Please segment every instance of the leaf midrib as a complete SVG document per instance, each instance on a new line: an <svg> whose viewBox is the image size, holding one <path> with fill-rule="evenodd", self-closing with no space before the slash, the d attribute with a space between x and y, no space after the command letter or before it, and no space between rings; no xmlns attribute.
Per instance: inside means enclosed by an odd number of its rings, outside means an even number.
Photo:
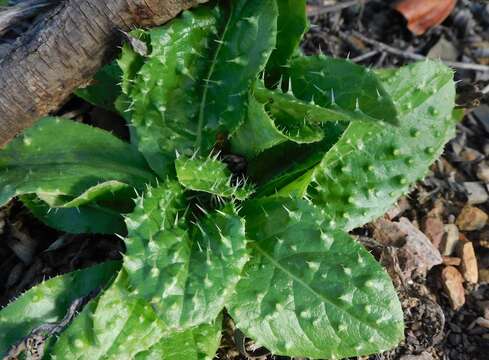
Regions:
<svg viewBox="0 0 489 360"><path fill-rule="evenodd" d="M220 38L213 40L218 43L216 50L212 59L210 67L205 80L204 81L204 87L203 91L202 98L199 109L198 122L196 142L195 148L200 151L202 144L202 134L204 125L204 121L205 109L207 102L207 97L209 88L209 84L213 75L217 62L218 57L222 49L225 42L224 40L230 27L231 22L233 18L233 13L234 7L231 1L230 8L229 17L224 28L222 35Z"/></svg>
<svg viewBox="0 0 489 360"><path fill-rule="evenodd" d="M267 252L261 248L257 242L253 243L254 248L276 267L276 268L284 273L294 281L298 283L311 293L325 302L331 305L335 308L345 313L352 318L365 325L379 334L384 338L385 338L384 334L380 330L364 320L346 310L335 303L331 300L314 290L311 286L288 270L271 256Z"/></svg>

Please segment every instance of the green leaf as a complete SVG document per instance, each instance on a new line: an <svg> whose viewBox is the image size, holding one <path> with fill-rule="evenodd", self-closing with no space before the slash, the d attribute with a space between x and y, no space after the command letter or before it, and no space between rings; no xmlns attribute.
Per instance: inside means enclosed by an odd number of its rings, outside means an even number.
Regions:
<svg viewBox="0 0 489 360"><path fill-rule="evenodd" d="M254 340L274 353L297 357L324 358L340 358L381 352L395 346L403 337L403 313L390 279L372 255L345 233L328 227L326 214L304 200L286 200L278 198L269 198L249 202L243 211L247 221L247 236L252 242L251 259L243 271L243 277L227 307L238 328Z"/></svg>
<svg viewBox="0 0 489 360"><path fill-rule="evenodd" d="M385 91L374 71L342 59L335 59L322 56L296 57L291 63L290 72L292 88L294 95L301 100L308 102L312 101L317 105L324 107L331 111L330 118L324 120L351 121L370 121L375 122L382 121L393 124L398 124L397 112L389 93Z"/></svg>
<svg viewBox="0 0 489 360"><path fill-rule="evenodd" d="M108 202L121 201L121 199L131 199L135 193L134 189L130 186L124 183L117 181L107 181L91 187L77 197L57 205L58 207L69 208L78 207L96 202Z"/></svg>
<svg viewBox="0 0 489 360"><path fill-rule="evenodd" d="M123 142L107 132L82 124L58 118L44 118L6 146L0 153L0 205L4 205L14 196L33 193L54 196L65 195L78 196L90 187L109 180L115 180L140 189L144 184L153 182L155 177L146 164L144 158L129 145Z"/></svg>
<svg viewBox="0 0 489 360"><path fill-rule="evenodd" d="M133 359L136 354L148 350L160 340L166 331L166 325L158 319L150 304L132 294L130 290L126 273L122 270L112 285L100 296L88 304L72 323L60 336L58 340L50 350L51 359L84 359L88 360L111 359Z"/></svg>
<svg viewBox="0 0 489 360"><path fill-rule="evenodd" d="M104 286L114 275L116 271L120 266L120 262L107 262L102 264L56 277L43 282L27 291L21 296L0 311L0 355L8 351L10 347L26 336L37 327L43 324L61 321L65 316L68 309L72 302L78 298L88 295L91 291Z"/></svg>
<svg viewBox="0 0 489 360"><path fill-rule="evenodd" d="M106 109L106 110L116 112L115 105L116 99L121 95L121 87L120 85L122 74L120 67L116 63L112 63L105 66L97 72L91 84L85 88L81 88L75 91L75 95L96 106Z"/></svg>
<svg viewBox="0 0 489 360"><path fill-rule="evenodd" d="M134 84L129 94L133 103L129 109L132 113L132 120L137 132L139 147L154 170L162 177L173 173L174 152L190 155L197 150L206 156L212 148L218 132L233 133L244 120L247 108L249 87L264 67L275 41L277 8L273 0L236 0L229 5L229 11L203 6L191 12L186 12L167 26L150 31L152 52L134 79Z"/></svg>
<svg viewBox="0 0 489 360"><path fill-rule="evenodd" d="M215 130L225 131L231 134L244 122L248 101L249 89L265 66L276 43L278 9L275 0L238 0L229 3L229 16L214 54L213 60L206 76L199 113L199 124L196 144L196 148L207 152L214 144Z"/></svg>
<svg viewBox="0 0 489 360"><path fill-rule="evenodd" d="M290 141L300 144L306 144L321 141L324 137L324 130L316 124L305 121L305 117L291 117L288 113L275 112L274 114L266 109L267 105L251 97L249 104L247 117L244 123L231 138L231 146L234 153L243 155L250 159L254 158L264 151L285 142Z"/></svg>
<svg viewBox="0 0 489 360"><path fill-rule="evenodd" d="M392 127L363 123L352 123L335 146L324 157L321 164L302 177L303 186L292 185L282 191L283 195L300 189L299 193L306 189L315 204L325 209L328 214L340 229L349 230L368 222L385 213L400 196L408 192L411 184L424 177L430 165L439 157L445 145L455 134L455 123L452 117L455 95L455 89L452 71L440 62L427 61L402 68L385 82L385 86L397 104L400 115L400 127Z"/></svg>
<svg viewBox="0 0 489 360"><path fill-rule="evenodd" d="M213 321L221 311L239 279L241 271L247 260L246 243L244 231L244 221L236 215L236 210L230 205L218 211L206 214L191 227L186 224L184 211L183 191L178 183L167 181L158 188L148 189L144 197L139 199L134 212L127 217L128 236L126 240L127 253L124 259L124 267L127 271L131 285L136 290L137 294L150 302L160 318L172 329L184 330L194 326Z"/></svg>
<svg viewBox="0 0 489 360"><path fill-rule="evenodd" d="M172 332L162 338L159 343L155 345L147 351L138 354L135 359L138 360L159 360L163 359L182 360L213 360L220 344L221 338L222 316L219 316L212 324L203 324L185 331L179 332Z"/></svg>
<svg viewBox="0 0 489 360"><path fill-rule="evenodd" d="M109 208L93 203L81 206L77 208L53 208L34 194L28 194L20 197L23 204L31 211L34 216L47 225L55 229L69 233L76 234L92 233L99 234L126 234L126 227L123 219L121 213Z"/></svg>
<svg viewBox="0 0 489 360"><path fill-rule="evenodd" d="M175 162L176 169L178 180L182 186L188 189L205 192L222 197L231 197L240 200L245 200L253 193L253 189L242 181L242 182L234 185L232 175L226 164L216 159L212 158L203 159L198 157L194 158L188 158L181 155Z"/></svg>
<svg viewBox="0 0 489 360"><path fill-rule="evenodd" d="M310 144L297 144L290 141L285 143L280 144L260 154L249 163L248 168L248 175L257 185L255 197L269 196L274 194L288 184L293 182L309 170L319 164L325 154L338 140L346 127L344 123L327 123L322 126L324 137L322 141Z"/></svg>
<svg viewBox="0 0 489 360"><path fill-rule="evenodd" d="M297 49L308 26L306 7L306 0L276 0L278 5L279 14L277 28L277 41L276 48L272 53L266 68L266 84L270 87L276 87L286 70L289 60Z"/></svg>

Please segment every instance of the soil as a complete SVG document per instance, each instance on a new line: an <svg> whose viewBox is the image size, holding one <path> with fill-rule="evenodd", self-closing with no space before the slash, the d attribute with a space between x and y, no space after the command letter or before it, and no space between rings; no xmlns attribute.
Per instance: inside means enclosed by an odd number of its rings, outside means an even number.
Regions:
<svg viewBox="0 0 489 360"><path fill-rule="evenodd" d="M386 215L383 222L374 222L352 233L380 260L392 277L404 309L407 339L395 349L384 353L355 359L378 359L427 360L431 359L470 360L489 359L489 330L481 319L489 320L489 225L470 231L460 230L457 242L471 242L475 250L479 279L474 283L464 281L465 305L454 311L442 279L442 272L446 265L439 264L424 272L413 270L412 265L424 260L406 254L397 244L382 236L382 226L394 226L401 217L428 235L434 243L434 249L442 251L447 235L443 227L448 224L460 224L457 219L465 206L469 204L489 214L489 101L485 94L489 92L489 71L471 70L472 64L489 65L489 6L481 1L460 0L447 20L420 36L411 34L402 15L392 9L393 1L309 1L311 28L304 40L303 49L306 54L324 53L336 57L348 57L353 61L376 68L398 66L408 63L412 53L464 64L456 68L458 95L457 103L467 109L464 119L457 127L457 136L447 147L442 157L432 166L428 176L414 187L410 195L400 200L398 206ZM86 235L74 236L56 232L39 223L18 203L14 201L0 210L0 307L45 278L94 264L109 259L117 259L124 250L121 241L115 237ZM284 357L270 355L265 349L257 349L234 327L230 318L226 317L223 341L217 359L289 359ZM90 117L95 125L108 114L74 99L60 111L61 115L84 120ZM474 195L470 186L477 186L479 192ZM437 226L442 226L439 239L436 234ZM463 266L455 266L459 271L464 272ZM382 44L391 46L387 52ZM348 4L340 10L338 4Z"/></svg>

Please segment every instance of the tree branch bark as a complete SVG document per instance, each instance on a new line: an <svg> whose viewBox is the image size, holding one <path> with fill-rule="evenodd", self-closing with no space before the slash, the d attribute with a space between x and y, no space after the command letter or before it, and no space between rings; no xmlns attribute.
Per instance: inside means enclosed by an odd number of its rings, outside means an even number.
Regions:
<svg viewBox="0 0 489 360"><path fill-rule="evenodd" d="M209 0L65 0L41 22L20 37L15 44L15 49L0 60L0 127L0 146L3 146L22 130L31 126L37 119L54 111L66 100L75 89L87 83L101 66L109 59L121 30L126 31L138 26L154 26L162 24L172 19L183 10Z"/></svg>

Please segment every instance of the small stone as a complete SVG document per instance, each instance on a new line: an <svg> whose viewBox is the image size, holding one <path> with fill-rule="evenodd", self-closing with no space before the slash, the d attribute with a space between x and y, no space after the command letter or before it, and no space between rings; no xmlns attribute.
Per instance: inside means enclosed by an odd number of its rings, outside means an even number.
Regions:
<svg viewBox="0 0 489 360"><path fill-rule="evenodd" d="M479 230L483 228L486 224L488 219L488 215L483 211L475 207L471 206L465 206L462 211L457 218L456 223L459 229L463 231L470 231Z"/></svg>
<svg viewBox="0 0 489 360"><path fill-rule="evenodd" d="M482 183L478 182L465 182L464 185L468 198L468 204L473 205L481 204L487 202L488 198L489 200L489 195L486 190Z"/></svg>
<svg viewBox="0 0 489 360"><path fill-rule="evenodd" d="M460 269L462 274L466 281L473 283L478 283L478 270L477 261L473 245L471 242L463 242L459 244L457 250L458 256L461 260L461 264Z"/></svg>
<svg viewBox="0 0 489 360"><path fill-rule="evenodd" d="M486 162L482 162L478 164L477 169L477 177L482 181L486 183L489 183L489 164Z"/></svg>
<svg viewBox="0 0 489 360"><path fill-rule="evenodd" d="M406 218L402 217L398 223L396 223L400 231L406 234L405 243L399 251L399 257L405 259L404 270L405 274L408 275L413 271L414 271L420 274L426 274L432 267L442 263L442 258L438 248L434 247L431 242L424 233L419 230L415 225Z"/></svg>
<svg viewBox="0 0 489 360"><path fill-rule="evenodd" d="M459 241L459 232L458 227L454 224L448 224L444 226L444 234L442 242L440 249L441 250L441 254L445 256L449 256L453 254L456 248Z"/></svg>
<svg viewBox="0 0 489 360"><path fill-rule="evenodd" d="M455 267L451 266L446 266L442 271L441 275L443 288L448 296L450 304L453 310L458 311L465 303L465 296L463 284L463 277Z"/></svg>
<svg viewBox="0 0 489 360"><path fill-rule="evenodd" d="M480 270L478 275L479 279L478 280L479 284L485 284L489 283L489 269L482 269Z"/></svg>
<svg viewBox="0 0 489 360"><path fill-rule="evenodd" d="M484 157L484 155L476 150L473 149L468 147L466 147L461 151L460 156L463 161L471 162L483 159Z"/></svg>
<svg viewBox="0 0 489 360"><path fill-rule="evenodd" d="M457 257L443 256L443 264L449 266L459 266L461 263L461 259Z"/></svg>
<svg viewBox="0 0 489 360"><path fill-rule="evenodd" d="M423 229L424 234L429 238L432 243L436 248L440 248L445 232L443 222L439 216L429 215L424 219Z"/></svg>

